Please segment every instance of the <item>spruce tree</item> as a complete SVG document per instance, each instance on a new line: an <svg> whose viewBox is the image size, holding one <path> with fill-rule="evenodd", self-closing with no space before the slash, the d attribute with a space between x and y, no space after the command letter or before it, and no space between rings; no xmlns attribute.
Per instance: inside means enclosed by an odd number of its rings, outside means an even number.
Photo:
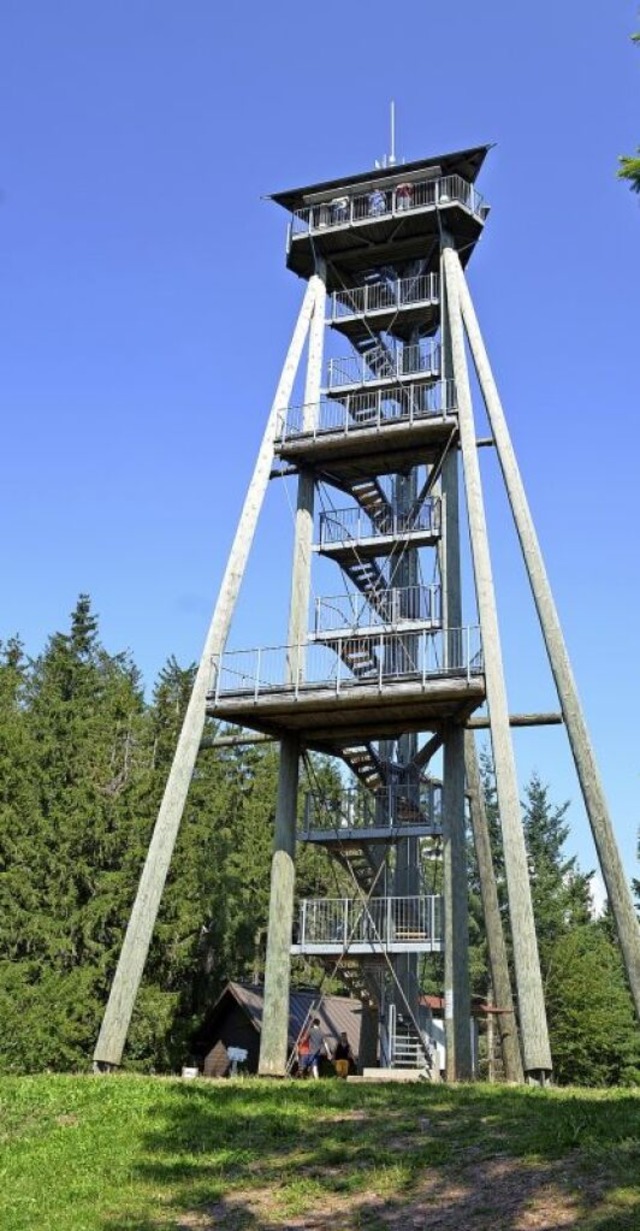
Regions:
<svg viewBox="0 0 640 1231"><path fill-rule="evenodd" d="M550 949L547 977L547 1001L551 1046L556 1077L561 1083L590 1086L640 1085L640 1038L618 948L612 943L600 921L592 921L563 934Z"/></svg>
<svg viewBox="0 0 640 1231"><path fill-rule="evenodd" d="M10 978L5 974L0 1056L5 1068L84 1067L92 1048L104 996L104 974L121 913L122 852L132 840L125 798L134 773L136 728L143 719L143 701L137 674L126 655L110 657L101 646L89 599L82 595L73 613L69 634L55 633L41 656L30 664L21 685L22 739L29 765L22 768L22 797L29 796L19 830L3 824L3 844L15 834L6 873L13 897L12 936L2 936L2 957L13 961ZM17 1033L7 1032L11 1005L20 1005L21 1027Z"/></svg>
<svg viewBox="0 0 640 1231"><path fill-rule="evenodd" d="M98 623L87 595L80 595L67 632L53 634L40 657L28 663L17 640L0 649L0 1071L88 1068L192 684L194 672L171 657L161 672L150 703L145 702L139 675L128 654L108 654L100 642ZM173 1070L186 1060L191 1035L228 978L251 978L264 953L277 781L277 750L270 746L238 750L202 749L196 766L129 1037L126 1063L142 1069ZM299 893L326 895L331 873L321 853L302 845L298 862Z"/></svg>
<svg viewBox="0 0 640 1231"><path fill-rule="evenodd" d="M577 927L589 922L591 915L589 884L592 873L586 874L580 873L576 856L567 857L563 851L571 828L566 819L569 803L554 806L549 799L549 789L534 771L525 789L523 821L528 860L534 915L543 981L546 977L552 948L561 937Z"/></svg>

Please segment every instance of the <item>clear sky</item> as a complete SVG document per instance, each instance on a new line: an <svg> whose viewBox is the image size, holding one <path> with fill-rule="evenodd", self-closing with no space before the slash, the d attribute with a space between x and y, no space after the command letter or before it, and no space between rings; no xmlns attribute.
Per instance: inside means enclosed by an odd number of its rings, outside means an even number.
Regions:
<svg viewBox="0 0 640 1231"><path fill-rule="evenodd" d="M219 5L210 0L56 0L4 0L0 17L0 335L2 435L1 638L19 632L34 656L52 631L65 627L79 591L90 592L110 651L129 647L149 686L171 652L185 663L197 659L303 287L284 267L285 215L262 194L367 169L388 150L388 101L396 99L398 155L408 160L495 141L479 183L493 210L471 265L470 281L493 360L573 661L626 865L636 875L635 847L640 812L637 493L640 446L637 393L640 328L640 206L615 175L616 157L640 143L640 53L628 39L640 22L635 3L540 0L533 7L493 0L436 5L422 0L359 3ZM512 710L554 709L556 704L492 457L482 455ZM283 643L291 517L282 483L270 494L233 634L237 646ZM537 769L558 801L572 798L573 844L585 869L594 858L563 733L555 729L515 736L520 778Z"/></svg>

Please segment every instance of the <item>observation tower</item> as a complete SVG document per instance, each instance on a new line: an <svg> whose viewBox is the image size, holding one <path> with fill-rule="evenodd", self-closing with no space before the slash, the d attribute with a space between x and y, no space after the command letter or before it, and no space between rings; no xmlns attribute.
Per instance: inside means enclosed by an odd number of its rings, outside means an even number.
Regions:
<svg viewBox="0 0 640 1231"><path fill-rule="evenodd" d="M226 724L279 741L280 755L259 1072L280 1077L286 1073L291 956L309 956L339 976L364 1003L360 1063L396 1068L428 1061L422 975L432 955L442 955L447 1077L472 1077L468 943L467 798L476 852L506 1077L544 1081L552 1069L510 727L550 721L555 716L509 714L479 462L481 444L497 451L559 699L579 777L636 1004L640 1012L640 941L635 913L613 834L551 593L500 401L464 275L490 209L475 185L489 148L481 146L273 194L272 200L288 212L287 267L307 285L234 540L94 1056L99 1068L118 1066L207 713ZM288 625L280 647L228 652L224 646L267 485L293 474L297 487ZM515 976L515 1012L472 732L481 726L490 730L504 853ZM299 841L321 846L340 868L349 892L329 899L295 900L295 852ZM342 766L340 788L321 789L309 753L329 754ZM467 353L471 353L492 437L477 439ZM297 818L301 762L309 768L304 813ZM461 523L469 539L472 570L462 568ZM315 573L333 579L326 590L315 584Z"/></svg>

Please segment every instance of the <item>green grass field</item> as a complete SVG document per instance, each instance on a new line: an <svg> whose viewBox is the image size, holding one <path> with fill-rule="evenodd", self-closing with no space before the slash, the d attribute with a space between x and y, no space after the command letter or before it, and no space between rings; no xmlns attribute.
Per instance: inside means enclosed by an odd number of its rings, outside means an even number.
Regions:
<svg viewBox="0 0 640 1231"><path fill-rule="evenodd" d="M572 1227L587 1231L620 1231L640 1228L640 1091L565 1091L476 1086L457 1087L345 1084L337 1081L268 1083L254 1079L209 1083L152 1078L39 1076L0 1079L0 1227L5 1231L151 1231L194 1228L412 1228L528 1231Z"/></svg>

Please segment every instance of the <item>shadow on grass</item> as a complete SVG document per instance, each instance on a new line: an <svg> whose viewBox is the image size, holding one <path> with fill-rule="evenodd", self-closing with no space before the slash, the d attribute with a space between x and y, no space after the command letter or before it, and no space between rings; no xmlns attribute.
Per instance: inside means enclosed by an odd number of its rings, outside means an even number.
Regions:
<svg viewBox="0 0 640 1231"><path fill-rule="evenodd" d="M154 1112L156 1119L131 1167L161 1197L167 1213L154 1221L122 1218L102 1223L105 1231L190 1231L303 1228L307 1231L429 1227L429 1231L519 1231L535 1226L540 1231L571 1227L585 1231L635 1231L640 1225L640 1097L630 1092L584 1093L478 1086L460 1087L347 1085L336 1081L278 1084L249 1080L223 1083L175 1083Z"/></svg>

